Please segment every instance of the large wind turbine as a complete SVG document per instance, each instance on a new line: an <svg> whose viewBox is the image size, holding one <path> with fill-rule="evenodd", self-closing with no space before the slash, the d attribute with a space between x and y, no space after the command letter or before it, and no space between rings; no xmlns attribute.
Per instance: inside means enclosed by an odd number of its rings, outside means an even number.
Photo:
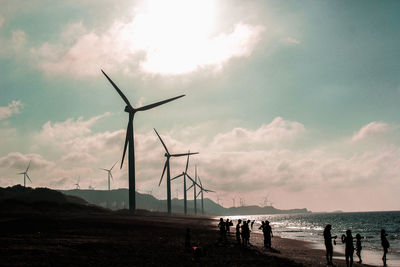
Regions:
<svg viewBox="0 0 400 267"><path fill-rule="evenodd" d="M32 184L32 182L28 174L28 170L30 166L31 162L30 160L29 163L25 172L17 173L19 174L23 174L24 176L24 187L26 187L26 178L28 178L28 179Z"/></svg>
<svg viewBox="0 0 400 267"><path fill-rule="evenodd" d="M181 173L183 174L178 175L175 177L171 179L171 181L183 176L184 192L184 213L186 216L187 212L187 194L186 181L186 177L187 177L194 182L193 180L187 173L189 161L189 156L190 151L188 151L186 166L185 171Z"/></svg>
<svg viewBox="0 0 400 267"><path fill-rule="evenodd" d="M167 200L168 214L171 214L171 189L170 164L170 157L176 157L187 156L191 155L198 154L198 152L191 153L171 154L169 152L165 144L160 136L156 130L155 128L154 130L161 142L166 152L165 154L166 160L163 170L160 180L159 185L159 187L161 183L164 176L165 171L167 168Z"/></svg>
<svg viewBox="0 0 400 267"><path fill-rule="evenodd" d="M123 154L120 168L122 168L124 159L128 144L129 144L128 158L129 170L129 209L135 213L136 208L135 193L135 165L134 142L134 134L133 123L134 117L136 112L148 110L158 106L169 102L179 98L183 97L184 95L179 96L165 100L151 104L134 109L126 97L113 81L109 78L103 70L101 70L108 80L119 94L126 104L125 110L129 115L129 120L127 128L126 136Z"/></svg>
<svg viewBox="0 0 400 267"><path fill-rule="evenodd" d="M215 191L209 190L204 188L201 182L200 176L198 176L199 181L200 185L200 191L197 196L198 197L201 193L201 203L202 213L204 216L204 207L203 196L203 192L209 193L210 192L214 192L215 194Z"/></svg>
<svg viewBox="0 0 400 267"><path fill-rule="evenodd" d="M108 174L108 189L110 192L110 177L113 181L113 177L111 172L114 167L115 166L117 162L115 162L113 166L109 169L99 168L102 170L107 172Z"/></svg>

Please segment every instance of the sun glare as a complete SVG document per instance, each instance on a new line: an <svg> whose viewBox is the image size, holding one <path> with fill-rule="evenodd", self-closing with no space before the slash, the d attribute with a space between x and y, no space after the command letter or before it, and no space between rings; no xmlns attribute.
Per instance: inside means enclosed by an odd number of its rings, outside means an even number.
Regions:
<svg viewBox="0 0 400 267"><path fill-rule="evenodd" d="M214 1L210 0L204 0L200 1L192 0L182 0L160 1L153 0L145 2L135 10L136 15L132 24L131 31L132 42L136 49L146 51L146 59L141 66L145 71L159 73L168 73L175 74L193 71L202 62L201 58L203 58L202 51L209 41L216 22L216 5Z"/></svg>

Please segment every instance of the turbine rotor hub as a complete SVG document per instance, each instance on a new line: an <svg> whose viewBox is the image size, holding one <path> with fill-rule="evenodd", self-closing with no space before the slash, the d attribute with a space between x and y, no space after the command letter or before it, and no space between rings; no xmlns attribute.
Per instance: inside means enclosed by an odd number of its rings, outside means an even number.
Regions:
<svg viewBox="0 0 400 267"><path fill-rule="evenodd" d="M134 113L135 111L132 107L128 106L125 106L125 107L124 111L130 113Z"/></svg>

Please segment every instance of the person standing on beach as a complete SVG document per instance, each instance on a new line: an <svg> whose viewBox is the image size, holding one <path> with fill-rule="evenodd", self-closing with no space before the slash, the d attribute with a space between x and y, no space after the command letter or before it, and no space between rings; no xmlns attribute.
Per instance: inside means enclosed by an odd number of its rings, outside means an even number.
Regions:
<svg viewBox="0 0 400 267"><path fill-rule="evenodd" d="M333 256L333 252L332 239L337 238L337 236L332 236L331 234L331 230L332 226L329 224L327 224L325 228L323 233L324 237L325 244L326 250L326 255L327 265L333 265L332 260Z"/></svg>
<svg viewBox="0 0 400 267"><path fill-rule="evenodd" d="M264 233L264 243L266 248L271 248L272 243L271 240L272 235L273 237L272 229L268 220L266 220L264 224L263 235Z"/></svg>
<svg viewBox="0 0 400 267"><path fill-rule="evenodd" d="M243 246L247 246L247 245L249 238L250 235L248 223L247 221L243 221L243 225L241 226L242 230L241 234L242 236L242 244Z"/></svg>
<svg viewBox="0 0 400 267"><path fill-rule="evenodd" d="M253 226L255 222L255 221L254 219L251 223L251 229L253 232Z"/></svg>
<svg viewBox="0 0 400 267"><path fill-rule="evenodd" d="M361 253L362 247L361 242L361 238L362 238L360 234L358 233L356 236L356 254L359 259L358 263L361 264L362 262Z"/></svg>
<svg viewBox="0 0 400 267"><path fill-rule="evenodd" d="M240 220L242 219L239 219L237 224L236 227L236 240L239 246L241 245L241 239L240 234L241 236L240 229L240 225L242 221Z"/></svg>
<svg viewBox="0 0 400 267"><path fill-rule="evenodd" d="M341 242L345 244L345 252L346 266L348 267L352 267L353 265L353 258L354 250L353 241L353 237L351 232L352 231L348 229L346 232L346 235L342 235L341 240L343 241Z"/></svg>
<svg viewBox="0 0 400 267"><path fill-rule="evenodd" d="M225 223L226 231L227 234L230 234L230 229L231 223L228 218Z"/></svg>
<svg viewBox="0 0 400 267"><path fill-rule="evenodd" d="M218 227L220 231L220 242L224 242L226 238L226 228L225 223L223 219L224 218L220 218L220 223L219 221Z"/></svg>
<svg viewBox="0 0 400 267"><path fill-rule="evenodd" d="M383 261L383 265L386 266L387 266L386 261L386 255L388 251L388 249L390 246L390 245L386 237L387 235L385 229L381 229L381 244L383 248L384 252L382 259Z"/></svg>

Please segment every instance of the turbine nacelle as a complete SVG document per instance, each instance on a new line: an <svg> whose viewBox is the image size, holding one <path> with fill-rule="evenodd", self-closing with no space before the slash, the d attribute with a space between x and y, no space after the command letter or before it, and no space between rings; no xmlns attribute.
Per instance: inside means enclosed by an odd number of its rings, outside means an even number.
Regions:
<svg viewBox="0 0 400 267"><path fill-rule="evenodd" d="M126 105L124 111L130 113L134 113L137 111L132 107L127 105L127 107Z"/></svg>

